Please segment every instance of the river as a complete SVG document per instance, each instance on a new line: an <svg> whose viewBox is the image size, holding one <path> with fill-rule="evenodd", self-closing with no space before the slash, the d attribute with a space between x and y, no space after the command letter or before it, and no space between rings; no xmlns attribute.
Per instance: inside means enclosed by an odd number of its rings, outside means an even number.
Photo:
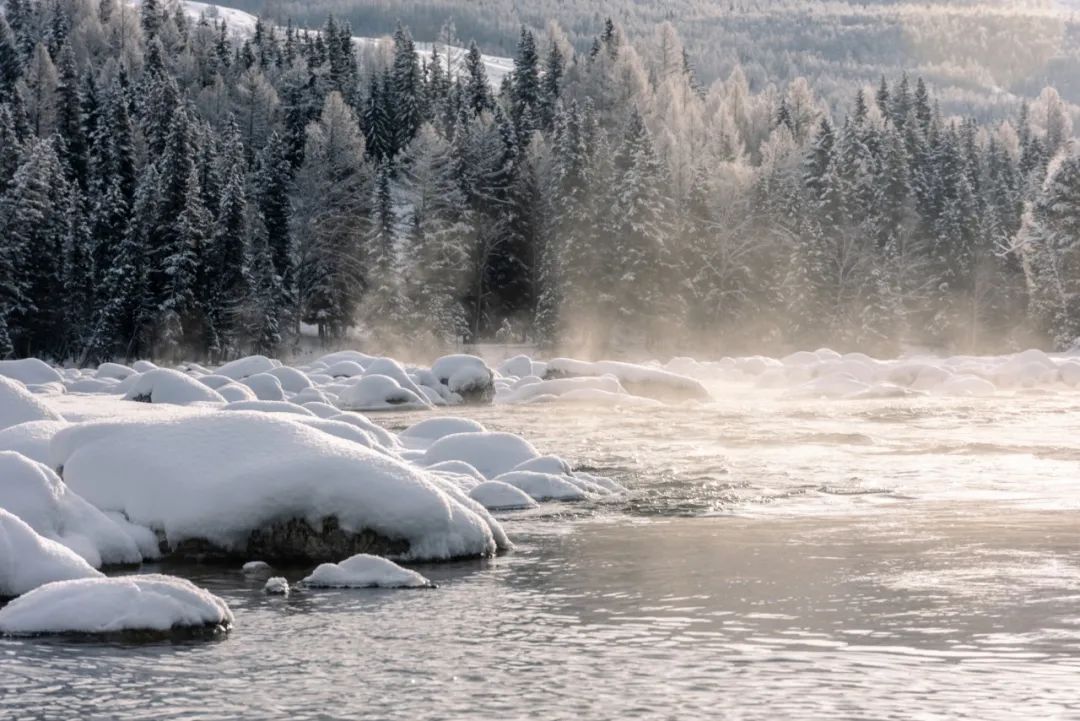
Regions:
<svg viewBox="0 0 1080 721"><path fill-rule="evenodd" d="M602 503L555 505L502 518L517 550L489 561L418 566L439 588L413 591L301 591L283 599L262 594L262 581L229 568L164 564L142 568L186 576L228 600L237 618L233 631L220 641L138 644L0 639L0 718L161 719L497 719L980 719L1080 719L1080 393L1035 393L979 399L914 398L820 402L717 389L718 403L686 407L610 409L558 404L454 410L494 429L519 432L540 448L627 484L630 495ZM396 430L417 419L417 415L389 414L375 418ZM293 582L309 569L283 569Z"/></svg>

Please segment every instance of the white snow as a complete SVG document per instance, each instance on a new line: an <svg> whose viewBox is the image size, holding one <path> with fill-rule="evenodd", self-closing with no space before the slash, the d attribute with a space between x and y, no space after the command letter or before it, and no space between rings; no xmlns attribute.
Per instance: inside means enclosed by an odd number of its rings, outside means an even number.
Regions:
<svg viewBox="0 0 1080 721"><path fill-rule="evenodd" d="M251 389L255 393L257 400L268 401L281 401L285 399L284 391L280 381L277 377L268 373L257 373L246 377L239 382Z"/></svg>
<svg viewBox="0 0 1080 721"><path fill-rule="evenodd" d="M259 574L269 572L271 568L270 564L259 560L254 561L250 561L243 564L242 568L242 572L246 574Z"/></svg>
<svg viewBox="0 0 1080 721"><path fill-rule="evenodd" d="M137 372L132 368L118 363L108 362L100 364L94 376L99 379L108 379L123 380Z"/></svg>
<svg viewBox="0 0 1080 721"><path fill-rule="evenodd" d="M546 376L554 377L567 376L594 376L611 375L617 378L624 388L631 390L636 394L663 400L710 400L711 396L703 384L693 378L658 368L616 361L605 361L589 362L566 358L557 358L548 362Z"/></svg>
<svg viewBox="0 0 1080 721"><path fill-rule="evenodd" d="M29 525L38 534L68 547L95 568L105 564L131 564L140 562L143 558L132 538L101 512L67 487L59 477L48 467L14 452L0 452L0 507L17 516Z"/></svg>
<svg viewBox="0 0 1080 721"><path fill-rule="evenodd" d="M302 406L282 400L244 400L231 402L224 406L222 410L233 411L258 411L266 413L285 413L298 415L306 417L315 417L314 413Z"/></svg>
<svg viewBox="0 0 1080 721"><path fill-rule="evenodd" d="M70 633L100 634L134 630L166 631L176 629L220 626L226 628L233 623L233 616L225 601L184 579L153 574L107 578L93 578L60 581L41 586L16 599L0 610L0 633L11 635Z"/></svg>
<svg viewBox="0 0 1080 721"><path fill-rule="evenodd" d="M367 554L358 554L336 564L326 563L320 565L301 582L306 586L317 588L367 588L371 587L390 588L412 588L432 586L431 582L419 573L402 567L384 558Z"/></svg>
<svg viewBox="0 0 1080 721"><path fill-rule="evenodd" d="M535 507L537 503L529 494L514 486L502 481L486 481L469 490L469 496L490 510L509 510Z"/></svg>
<svg viewBox="0 0 1080 721"><path fill-rule="evenodd" d="M20 596L43 584L65 580L98 577L102 575L78 555L65 546L42 536L34 531L28 524L10 512L0 508L0 597ZM4 610L0 609L0 618Z"/></svg>
<svg viewBox="0 0 1080 721"><path fill-rule="evenodd" d="M471 465L485 477L490 479L511 470L520 464L541 455L527 440L513 434L501 432L467 432L445 436L435 441L425 452L423 458L423 465L428 466L447 461L463 461Z"/></svg>
<svg viewBox="0 0 1080 721"><path fill-rule="evenodd" d="M531 471L512 471L503 474L494 479L519 489L535 500L540 501L554 500L559 501L575 501L587 499L587 492L566 477Z"/></svg>
<svg viewBox="0 0 1080 721"><path fill-rule="evenodd" d="M27 385L40 385L55 382L60 383L64 380L60 373L43 361L35 358L27 358L15 360L0 360L0 376L12 379Z"/></svg>
<svg viewBox="0 0 1080 721"><path fill-rule="evenodd" d="M307 389L312 389L312 383L308 377L301 371L288 366L282 366L266 372L277 379L281 387L286 391L290 393L299 393Z"/></svg>
<svg viewBox="0 0 1080 721"><path fill-rule="evenodd" d="M409 541L408 558L433 559L493 554L497 547L491 522L444 493L429 475L398 460L308 426L283 414L237 412L200 414L161 419L89 422L61 430L53 439L51 465L63 468L66 483L100 509L121 511L133 522L163 532L170 545L191 538L205 539L225 549L241 549L250 531L283 519L296 518L315 524L336 515L342 530L358 532L367 528L388 538Z"/></svg>
<svg viewBox="0 0 1080 721"><path fill-rule="evenodd" d="M277 576L267 579L263 589L265 593L272 595L279 595L288 596L290 592L290 588L287 581L284 577Z"/></svg>
<svg viewBox="0 0 1080 721"><path fill-rule="evenodd" d="M0 451L13 451L38 462L47 464L49 459L49 445L53 436L61 429L69 424L65 421L44 420L25 422L0 430Z"/></svg>
<svg viewBox="0 0 1080 721"><path fill-rule="evenodd" d="M494 375L492 371L481 358L473 355L456 354L441 357L433 363L430 370L437 380L451 391L462 395L473 394L482 394L492 389Z"/></svg>
<svg viewBox="0 0 1080 721"><path fill-rule="evenodd" d="M216 390L221 397L231 404L241 402L258 402L255 392L249 387L238 382L230 382L220 386Z"/></svg>
<svg viewBox="0 0 1080 721"><path fill-rule="evenodd" d="M224 364L216 370L216 374L224 376L234 380L241 380L250 376L262 373L267 373L277 367L278 363L262 355L254 355L237 359Z"/></svg>
<svg viewBox="0 0 1080 721"><path fill-rule="evenodd" d="M44 402L29 392L22 382L5 377L0 376L0 430L31 421L63 421L62 417L54 411Z"/></svg>
<svg viewBox="0 0 1080 721"><path fill-rule="evenodd" d="M344 410L365 411L417 409L430 408L430 403L412 391L403 387L393 378L380 374L364 376L344 389L338 399L338 406Z"/></svg>
<svg viewBox="0 0 1080 721"><path fill-rule="evenodd" d="M191 377L175 370L158 368L138 375L125 394L126 400L140 400L145 402L184 405L209 402L224 403L225 399L220 394Z"/></svg>
<svg viewBox="0 0 1080 721"><path fill-rule="evenodd" d="M471 419L456 417L435 417L426 419L414 424L397 435L410 447L425 448L433 442L448 435L459 433L482 432L486 430L482 424Z"/></svg>

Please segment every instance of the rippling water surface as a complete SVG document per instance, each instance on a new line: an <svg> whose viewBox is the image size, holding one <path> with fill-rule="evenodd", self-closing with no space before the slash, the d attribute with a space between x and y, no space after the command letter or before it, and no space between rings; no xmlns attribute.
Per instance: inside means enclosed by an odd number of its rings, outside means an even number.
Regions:
<svg viewBox="0 0 1080 721"><path fill-rule="evenodd" d="M0 718L484 718L981 719L1080 718L1080 396L1035 395L973 400L912 399L817 403L755 398L718 388L719 403L696 407L618 410L556 405L456 410L496 429L520 432L542 449L625 482L631 496L603 504L551 506L503 519L517 551L490 561L420 567L440 585L436 590L299 592L287 599L264 597L260 580L214 566L165 566L146 569L183 575L227 598L238 620L232 634L218 642L130 645L48 640L0 640ZM398 429L415 418L393 414L381 420ZM286 569L291 582L308 569Z"/></svg>

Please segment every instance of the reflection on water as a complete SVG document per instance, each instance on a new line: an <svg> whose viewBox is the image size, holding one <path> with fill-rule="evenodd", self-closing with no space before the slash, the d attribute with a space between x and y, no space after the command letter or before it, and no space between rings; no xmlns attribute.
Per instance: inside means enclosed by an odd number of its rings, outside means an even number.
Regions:
<svg viewBox="0 0 1080 721"><path fill-rule="evenodd" d="M303 591L284 599L264 596L261 580L211 566L149 568L183 575L227 598L237 617L236 629L221 642L130 646L34 640L0 640L0 718L542 718L878 719L883 718L1015 719L1080 717L1080 526L1077 522L1078 468L1068 453L1080 420L1061 398L1026 398L1016 404L914 401L809 406L737 402L692 410L557 412L554 408L486 409L473 413L489 427L523 432L542 448L614 474L634 487L631 499L615 504L551 508L506 520L518 551L491 561L422 567L440 587L433 591ZM286 569L291 582L308 569ZM392 426L409 420L386 416Z"/></svg>

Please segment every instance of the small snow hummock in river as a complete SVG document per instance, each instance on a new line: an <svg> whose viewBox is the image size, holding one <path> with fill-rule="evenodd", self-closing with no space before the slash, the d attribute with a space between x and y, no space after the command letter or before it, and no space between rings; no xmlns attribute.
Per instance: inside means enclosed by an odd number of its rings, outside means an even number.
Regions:
<svg viewBox="0 0 1080 721"><path fill-rule="evenodd" d="M313 588L410 588L429 587L433 585L428 579L416 572L402 567L385 558L366 554L358 554L338 563L325 563L320 565L302 581L303 585Z"/></svg>

